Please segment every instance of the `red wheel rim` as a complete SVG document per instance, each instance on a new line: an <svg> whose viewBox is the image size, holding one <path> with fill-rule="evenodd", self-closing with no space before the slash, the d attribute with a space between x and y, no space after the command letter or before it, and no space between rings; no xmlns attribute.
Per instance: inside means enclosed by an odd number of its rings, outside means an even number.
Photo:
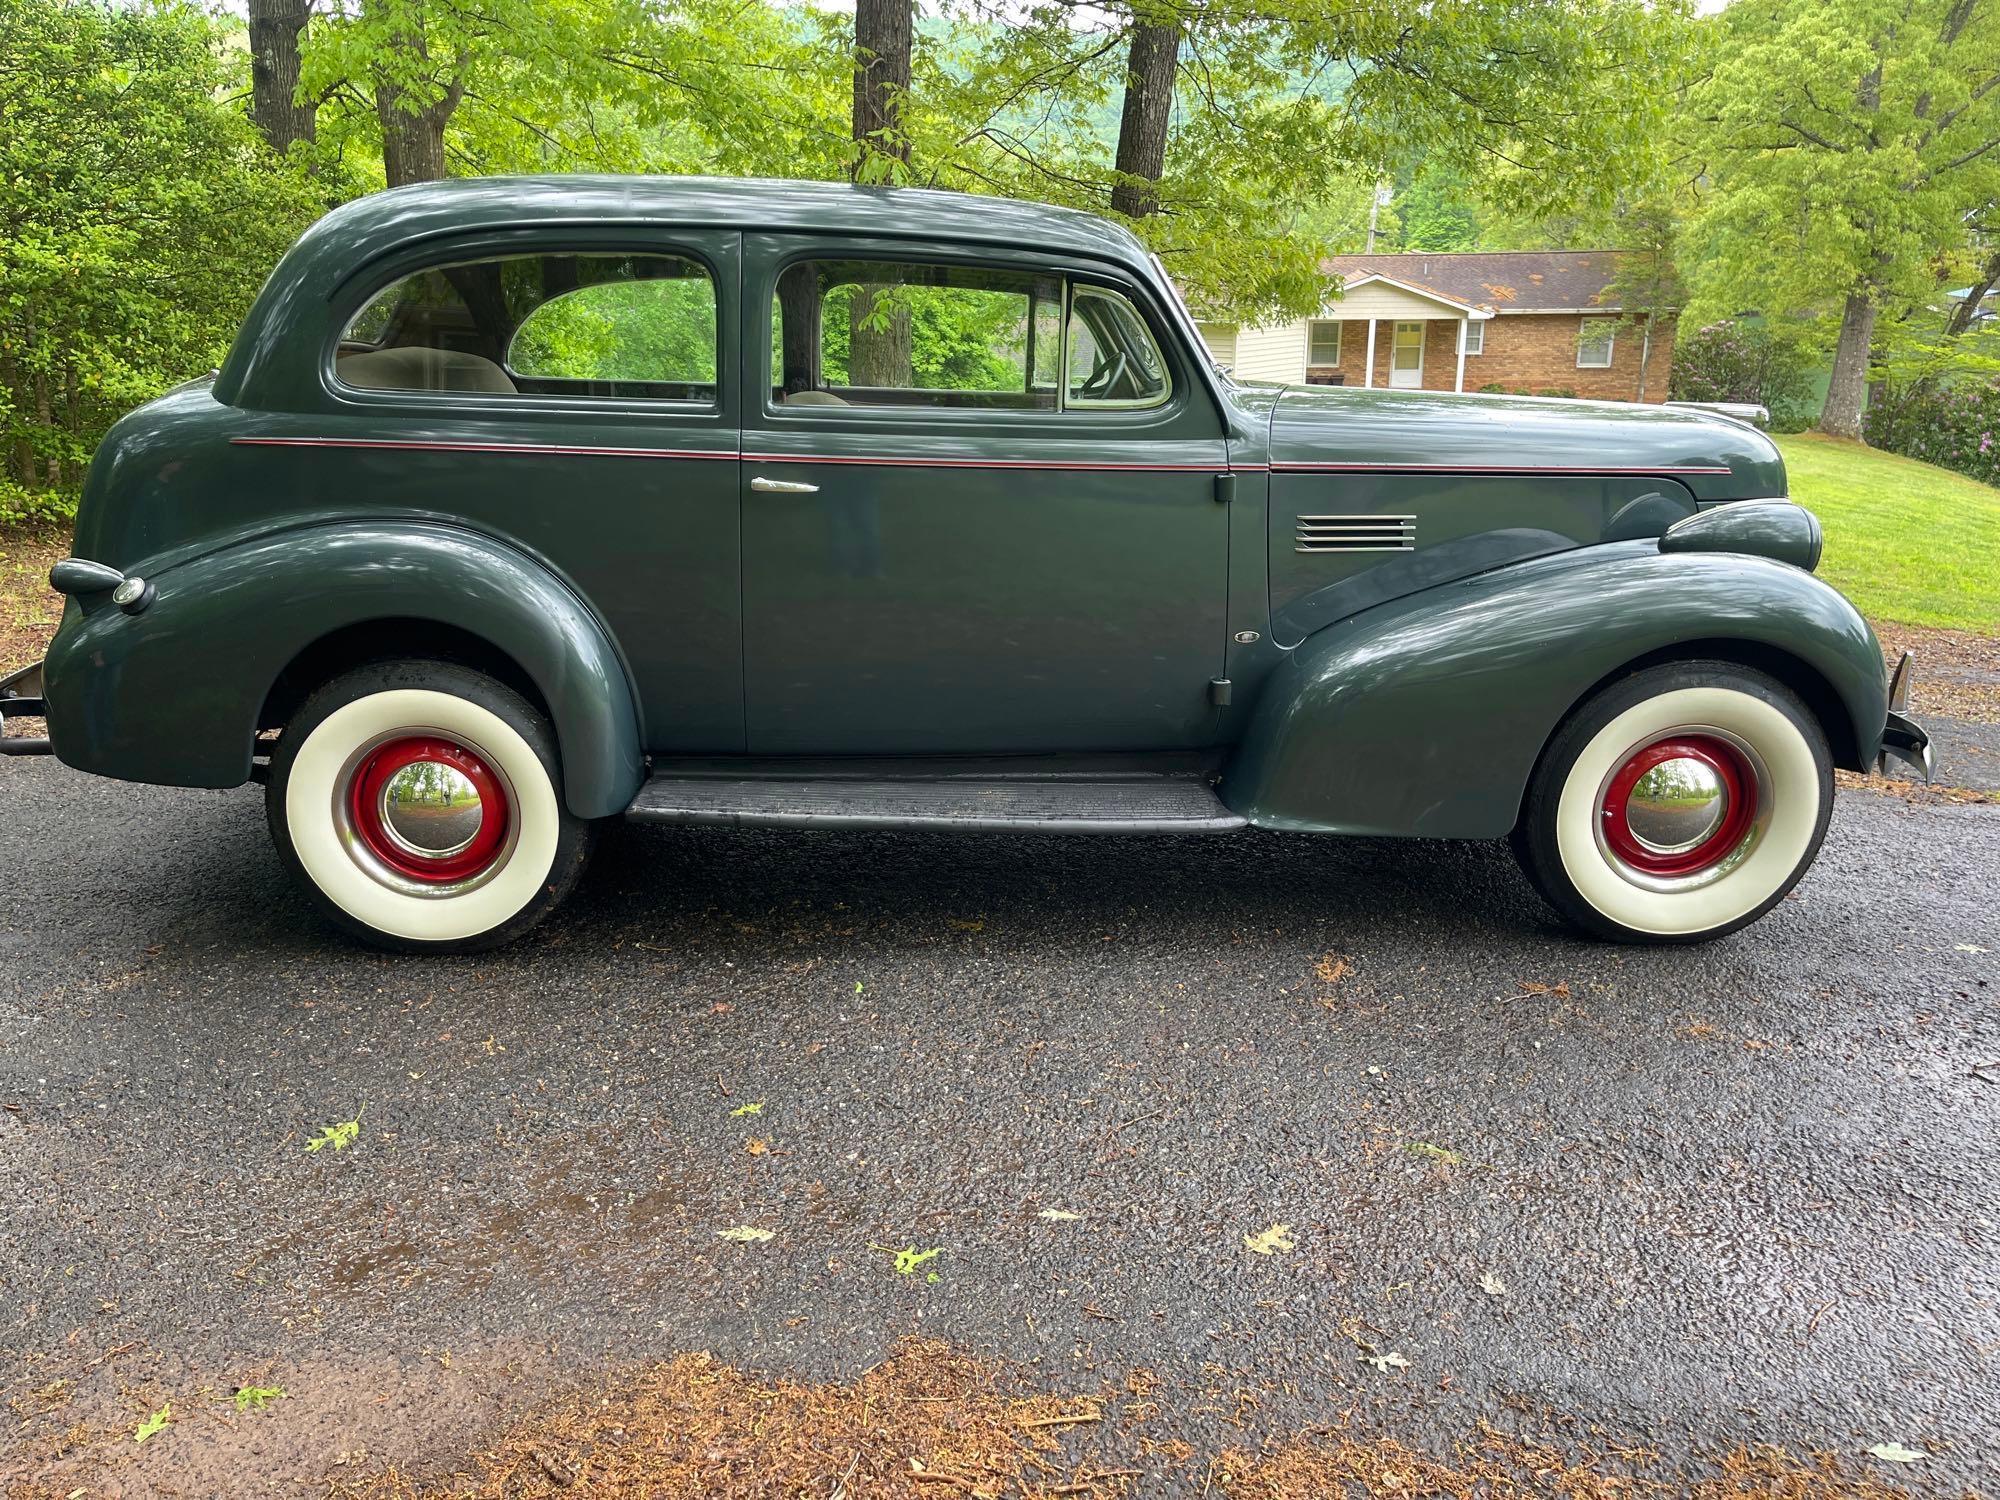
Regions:
<svg viewBox="0 0 2000 1500"><path fill-rule="evenodd" d="M1708 870L1730 856L1741 844L1758 814L1759 779L1744 753L1737 745L1714 735L1683 734L1649 744L1629 757L1607 783L1600 805L1600 822L1605 844L1618 860L1646 875L1665 878L1682 877ZM1691 761L1711 774L1722 795L1722 808L1712 827L1685 846L1664 848L1635 832L1630 821L1633 792L1650 772L1670 761Z"/></svg>
<svg viewBox="0 0 2000 1500"><path fill-rule="evenodd" d="M512 810L502 781L480 757L460 744L437 737L412 737L394 740L375 748L355 769L349 782L348 813L361 843L373 858L402 877L428 884L449 884L473 877L492 865L505 842ZM480 816L478 827L463 844L442 852L430 854L397 835L384 819L385 794L391 780L408 767L421 762L441 763L464 777L478 797Z"/></svg>

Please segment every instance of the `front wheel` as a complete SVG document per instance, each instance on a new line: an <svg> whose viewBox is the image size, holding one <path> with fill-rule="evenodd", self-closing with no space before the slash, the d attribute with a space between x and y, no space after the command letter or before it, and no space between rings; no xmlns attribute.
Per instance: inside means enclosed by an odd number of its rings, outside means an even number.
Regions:
<svg viewBox="0 0 2000 1500"><path fill-rule="evenodd" d="M561 901L582 874L592 828L564 807L557 741L546 718L513 689L469 668L441 662L405 661L367 665L335 678L312 695L286 725L272 760L266 809L277 850L318 908L336 924L374 945L406 951L453 952L493 948L521 934Z"/></svg>
<svg viewBox="0 0 2000 1500"><path fill-rule="evenodd" d="M1716 938L1752 922L1785 896L1815 859L1830 819L1833 789L1831 758L1824 730L1795 693L1769 676L1731 663L1696 661L1652 667L1606 689L1583 705L1555 734L1534 773L1513 844L1536 887L1560 913L1587 932L1625 942L1684 943Z"/></svg>

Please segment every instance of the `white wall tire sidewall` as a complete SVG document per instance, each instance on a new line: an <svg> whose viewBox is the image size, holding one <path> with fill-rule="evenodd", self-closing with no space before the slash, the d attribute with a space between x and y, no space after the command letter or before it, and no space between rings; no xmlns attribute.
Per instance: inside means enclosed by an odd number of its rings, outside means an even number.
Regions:
<svg viewBox="0 0 2000 1500"><path fill-rule="evenodd" d="M1755 912L1788 884L1815 845L1825 791L1813 743L1785 713L1762 697L1726 687L1688 687L1657 694L1620 713L1589 739L1566 775L1556 811L1556 843L1563 870L1578 896L1602 917L1636 932L1663 937L1689 937L1725 927ZM1742 863L1708 884L1668 893L1634 885L1611 861L1598 842L1599 792L1607 777L1635 750L1673 731L1704 726L1722 730L1753 746L1769 773L1770 818L1762 837Z"/></svg>
<svg viewBox="0 0 2000 1500"><path fill-rule="evenodd" d="M529 905L543 889L554 865L561 828L559 796L547 769L528 741L500 716L474 702L448 693L417 689L396 689L373 693L340 707L313 728L292 759L283 797L286 830L299 863L320 893L356 922L407 942L450 942L477 937L502 925ZM333 811L349 764L358 749L385 736L434 731L464 741L507 781L517 833L503 865L475 888L450 896L415 896L389 888L357 865Z"/></svg>

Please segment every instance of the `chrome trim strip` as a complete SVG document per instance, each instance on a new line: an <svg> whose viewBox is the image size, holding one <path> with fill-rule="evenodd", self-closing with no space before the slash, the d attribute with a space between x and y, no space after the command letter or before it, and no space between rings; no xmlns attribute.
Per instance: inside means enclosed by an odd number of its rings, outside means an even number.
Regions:
<svg viewBox="0 0 2000 1500"><path fill-rule="evenodd" d="M1698 465L1494 465L1465 463L1274 461L1271 466L1273 473L1388 473L1401 472L1520 476L1551 475L1728 475L1733 471L1726 466Z"/></svg>
<svg viewBox="0 0 2000 1500"><path fill-rule="evenodd" d="M490 454L557 455L847 465L1100 472L1151 472L1214 475L1249 471L1220 462L1187 464L1046 459L981 459L948 457L745 453L734 450L689 450L442 440L238 436L228 439L232 445L253 446L347 448L369 450L463 452Z"/></svg>

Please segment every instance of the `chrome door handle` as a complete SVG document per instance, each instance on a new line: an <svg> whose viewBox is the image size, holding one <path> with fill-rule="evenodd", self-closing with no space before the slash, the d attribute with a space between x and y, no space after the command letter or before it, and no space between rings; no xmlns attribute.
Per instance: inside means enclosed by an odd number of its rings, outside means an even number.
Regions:
<svg viewBox="0 0 2000 1500"><path fill-rule="evenodd" d="M818 492L819 486L808 482L771 479L761 476L755 476L750 481L750 488L753 492L779 494L813 494Z"/></svg>

